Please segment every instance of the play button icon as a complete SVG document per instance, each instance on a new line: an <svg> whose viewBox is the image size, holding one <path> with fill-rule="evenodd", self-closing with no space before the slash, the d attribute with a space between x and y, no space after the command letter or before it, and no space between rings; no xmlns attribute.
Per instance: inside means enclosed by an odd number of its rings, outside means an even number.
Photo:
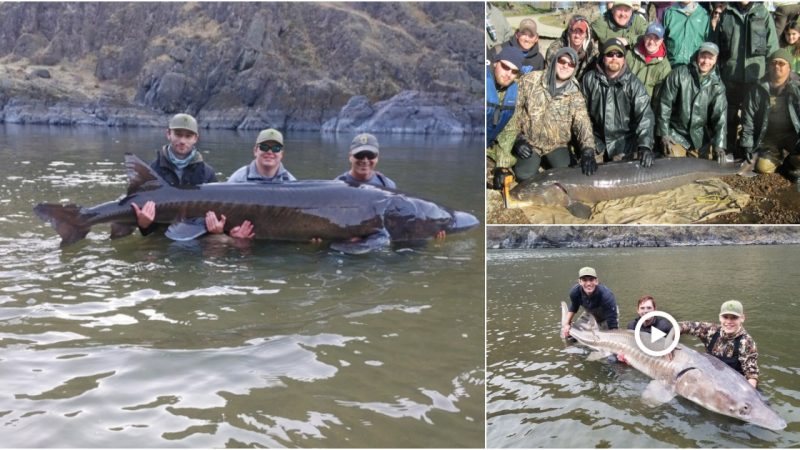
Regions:
<svg viewBox="0 0 800 450"><path fill-rule="evenodd" d="M651 311L643 316L637 323L634 334L637 345L643 352L649 355L658 357L663 356L673 351L677 346L679 342L679 327L677 322L672 316L667 313L659 311ZM672 326L674 332L666 333L655 327L651 327L651 333L642 332L642 327L645 322L653 317L660 317L669 321Z"/></svg>

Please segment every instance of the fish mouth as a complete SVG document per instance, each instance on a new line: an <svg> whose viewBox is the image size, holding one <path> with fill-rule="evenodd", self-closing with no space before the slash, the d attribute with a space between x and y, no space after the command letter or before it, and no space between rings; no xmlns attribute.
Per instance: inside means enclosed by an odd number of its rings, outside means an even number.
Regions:
<svg viewBox="0 0 800 450"><path fill-rule="evenodd" d="M453 220L452 225L449 230L455 232L465 231L474 227L478 226L480 223L478 219L473 215L465 212L455 211L453 215Z"/></svg>

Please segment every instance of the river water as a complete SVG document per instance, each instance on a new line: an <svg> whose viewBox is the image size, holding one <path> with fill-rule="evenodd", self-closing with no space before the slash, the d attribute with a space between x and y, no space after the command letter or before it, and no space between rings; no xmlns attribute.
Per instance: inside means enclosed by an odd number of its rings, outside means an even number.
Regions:
<svg viewBox="0 0 800 450"><path fill-rule="evenodd" d="M796 324L800 306L793 281L800 279L800 246L735 246L713 247L592 249L492 250L487 254L487 440L489 447L607 448L702 447L796 447L800 446L800 353L800 332ZM747 317L745 327L757 342L761 374L760 389L776 411L789 423L785 431L775 432L720 415L679 398L657 408L646 407L639 398L650 378L630 366L586 359L588 351L577 347L567 348L560 337L560 301L566 301L568 291L576 282L578 269L586 265L596 267L601 282L611 288L617 299L623 325L635 317L636 300L647 293L655 298L659 308L682 320L716 321L722 301L733 298L743 301ZM700 341L688 335L680 340L702 352Z"/></svg>
<svg viewBox="0 0 800 450"><path fill-rule="evenodd" d="M38 202L72 202L87 206L114 199L124 192L123 152L132 152L149 161L165 141L163 130L10 126L0 127L0 367L4 386L0 399L0 445L14 447L285 447L482 447L484 442L484 248L482 227L420 249L396 249L355 257L306 244L262 243L243 250L211 237L180 246L161 236L134 235L111 242L106 226L97 226L84 241L60 250L57 233L33 215L31 208ZM401 190L483 217L483 140L457 137L379 136L382 146L379 169L395 180ZM352 136L321 137L317 134L288 134L284 164L297 177L330 179L347 170L347 147ZM223 178L252 159L251 149L257 132L202 131L199 148Z"/></svg>

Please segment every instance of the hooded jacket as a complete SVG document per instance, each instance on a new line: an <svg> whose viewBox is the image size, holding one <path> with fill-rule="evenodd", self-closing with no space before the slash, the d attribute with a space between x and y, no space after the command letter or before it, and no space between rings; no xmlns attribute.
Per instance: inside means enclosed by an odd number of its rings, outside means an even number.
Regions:
<svg viewBox="0 0 800 450"><path fill-rule="evenodd" d="M675 68L662 84L659 100L654 104L657 123L655 135L663 137L668 136L686 149L699 149L706 143L710 142L716 148L728 148L726 144L727 122L727 101L725 88L716 65L709 74L701 79L697 63L693 61L688 65L682 65Z"/></svg>
<svg viewBox="0 0 800 450"><path fill-rule="evenodd" d="M533 72L522 77L519 82L519 100L514 115L509 123L497 139L498 145L492 150L496 152L493 157L499 167L511 167L517 162L510 151L520 133L540 156L546 155L558 148L567 146L571 142L576 144L580 150L594 147L591 122L587 114L586 105L574 76L567 81L560 93L553 96L550 85L554 76L555 60L568 49L554 54L547 70Z"/></svg>
<svg viewBox="0 0 800 450"><path fill-rule="evenodd" d="M601 153L606 151L609 159L619 155L630 157L637 147L653 148L653 130L655 123L654 115L650 107L650 99L643 84L630 71L626 65L622 68L622 73L614 79L610 79L606 76L601 60L594 69L585 74L581 83L581 90L586 100L590 118L591 118L597 151Z"/></svg>
<svg viewBox="0 0 800 450"><path fill-rule="evenodd" d="M768 119L771 106L770 105L769 80L765 77L749 89L742 112L742 132L740 146L755 149L759 147L768 128ZM791 122L796 134L800 137L800 76L794 72L790 72L785 88L789 97L789 111Z"/></svg>
<svg viewBox="0 0 800 450"><path fill-rule="evenodd" d="M179 186L196 185L218 181L213 167L204 162L202 156L198 150L192 160L182 172L179 178L177 168L169 159L167 155L169 145L165 145L157 153L156 159L151 164L151 168L163 178L172 186Z"/></svg>
<svg viewBox="0 0 800 450"><path fill-rule="evenodd" d="M544 56L539 51L539 43L537 42L531 49L526 52L518 45L516 36L511 36L513 37L501 45L494 46L494 54L495 56L501 52L505 47L511 47L519 49L525 56L523 59L523 64L519 71L524 74L528 73L532 71L543 70L545 66ZM493 56L490 60L494 60Z"/></svg>
<svg viewBox="0 0 800 450"><path fill-rule="evenodd" d="M591 32L591 27L588 30L589 35L585 39L583 47L583 54L579 56L579 61L576 68L575 77L579 82L586 71L591 69L592 65L595 64L599 51L599 47L592 39ZM569 29L566 28L559 39L553 41L546 51L546 66L549 67L553 57L560 48L569 47Z"/></svg>
<svg viewBox="0 0 800 450"><path fill-rule="evenodd" d="M736 6L732 4L723 12L716 30L709 35L710 39L716 43L720 50L718 62L722 79L726 82L755 83L765 75L766 57L779 49L778 40L773 19L763 3L754 2L743 12Z"/></svg>

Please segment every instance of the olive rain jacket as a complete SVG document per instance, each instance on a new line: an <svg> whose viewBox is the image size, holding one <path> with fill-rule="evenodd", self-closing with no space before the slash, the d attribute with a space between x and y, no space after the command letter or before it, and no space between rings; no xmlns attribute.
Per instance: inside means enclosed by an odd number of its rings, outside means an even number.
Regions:
<svg viewBox="0 0 800 450"><path fill-rule="evenodd" d="M583 56L579 55L579 60L574 77L579 82L586 71L591 70L592 65L595 63L599 53L599 45L592 40L591 31L589 27L589 36L586 37L583 48ZM565 29L560 38L552 42L548 48L546 54L546 66L548 67L553 57L560 48L569 47L569 29Z"/></svg>
<svg viewBox="0 0 800 450"><path fill-rule="evenodd" d="M617 78L609 81L600 62L595 69L585 73L581 83L581 90L586 100L589 113L593 126L596 148L599 153L606 151L610 159L617 155L624 155L628 156L640 146L653 149L653 130L655 123L654 115L650 107L650 99L643 84L626 66Z"/></svg>
<svg viewBox="0 0 800 450"><path fill-rule="evenodd" d="M639 14L633 13L628 23L625 27L619 27L613 19L612 12L610 8L606 13L591 23L592 34L596 37L599 47L609 39L616 37L621 37L627 40L629 48L635 45L639 37L644 35L647 27L647 23Z"/></svg>
<svg viewBox="0 0 800 450"><path fill-rule="evenodd" d="M667 57L672 66L687 64L692 60L692 56L702 43L707 40L710 29L710 19L707 11L698 4L689 15L685 14L679 5L673 5L666 10L663 20L663 24L665 31L664 42L667 48Z"/></svg>
<svg viewBox="0 0 800 450"><path fill-rule="evenodd" d="M709 141L716 148L726 148L727 118L727 101L725 87L719 75L716 65L709 74L701 80L697 63L693 61L688 65L677 66L662 84L659 100L654 104L657 123L655 135L661 137L668 136L686 149L699 149Z"/></svg>
<svg viewBox="0 0 800 450"><path fill-rule="evenodd" d="M763 3L752 2L750 7L744 13L732 4L723 12L716 30L709 35L710 39L716 43L720 50L718 64L723 81L745 83L756 82L764 76L766 65L766 57L779 49L778 40L773 19Z"/></svg>
<svg viewBox="0 0 800 450"><path fill-rule="evenodd" d="M768 128L768 121L770 105L769 83L765 77L758 84L754 84L747 93L742 113L742 124L741 147L758 148L761 143ZM795 72L790 72L786 87L789 97L789 111L792 124L797 135L800 136L800 77Z"/></svg>
<svg viewBox="0 0 800 450"><path fill-rule="evenodd" d="M666 57L666 47L662 41L660 50L665 55L651 58L649 62L646 62L646 57L642 51L639 43L630 51L626 53L626 63L631 72L643 83L649 96L654 99L654 91L656 94L659 86L672 70L671 66ZM641 43L641 37L639 42Z"/></svg>

